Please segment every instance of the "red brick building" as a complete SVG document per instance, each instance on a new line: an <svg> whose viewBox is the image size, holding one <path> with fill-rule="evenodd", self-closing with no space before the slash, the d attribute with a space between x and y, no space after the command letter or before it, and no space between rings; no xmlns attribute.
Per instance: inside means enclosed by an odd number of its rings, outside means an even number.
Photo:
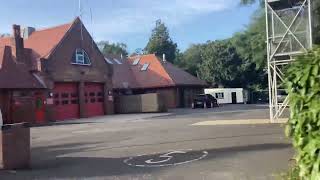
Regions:
<svg viewBox="0 0 320 180"><path fill-rule="evenodd" d="M108 63L113 65L114 72L113 81L115 94L134 94L155 93L159 93L164 99L168 108L185 107L190 107L195 94L203 93L203 88L207 86L206 82L202 81L181 69L168 62L164 59L160 59L153 54L148 54L150 55L137 56L126 59L107 57L106 59Z"/></svg>
<svg viewBox="0 0 320 180"><path fill-rule="evenodd" d="M0 48L8 54L9 49L13 49L12 56L12 61L19 65L28 76L32 76L28 79L24 80L27 85L21 84L18 94L11 90L11 94L17 94L17 96L22 96L26 94L24 89L31 88L30 92L28 96L30 99L29 103L33 104L33 108L26 113L20 113L26 115L29 122L45 122L53 120L62 120L103 115L113 113L112 80L112 67L108 64L79 18L76 18L72 23L41 30L36 30L33 28L26 28L21 31L19 26L14 26L14 37L0 38ZM18 84L22 80L17 80L14 76L10 77L8 74L2 73L8 71L12 73L12 69L3 67L0 70L0 80L4 82L10 81L14 84ZM14 104L10 98L1 100L1 104ZM4 85L2 88L0 85L0 93L9 86ZM42 88L42 91L35 91L32 88ZM35 84L30 88L29 84Z"/></svg>

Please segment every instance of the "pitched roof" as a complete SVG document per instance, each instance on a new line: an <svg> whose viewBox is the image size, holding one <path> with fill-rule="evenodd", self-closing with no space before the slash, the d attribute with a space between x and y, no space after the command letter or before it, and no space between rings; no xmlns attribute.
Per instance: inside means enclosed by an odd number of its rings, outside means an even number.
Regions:
<svg viewBox="0 0 320 180"><path fill-rule="evenodd" d="M29 48L33 50L39 58L48 58L55 48L63 38L68 31L71 27L73 23L74 22L70 23L42 30L40 30L33 32L29 38L24 41L25 47L25 48Z"/></svg>
<svg viewBox="0 0 320 180"><path fill-rule="evenodd" d="M12 46L12 38L10 37L3 37L1 38L0 39L0 47L11 46Z"/></svg>
<svg viewBox="0 0 320 180"><path fill-rule="evenodd" d="M201 80L185 71L175 66L172 63L168 62L164 62L166 63L162 63L166 71L172 79L176 85L198 85L207 86L207 84L205 81Z"/></svg>
<svg viewBox="0 0 320 180"><path fill-rule="evenodd" d="M12 55L11 48L12 47L7 46L5 47L1 47L0 50L0 88L4 88L17 89L21 88L26 89L45 88L44 84L42 84L39 80L36 75L30 72L28 67L23 63L17 63Z"/></svg>
<svg viewBox="0 0 320 180"><path fill-rule="evenodd" d="M121 76L122 81L127 79L131 79L135 80L136 88L159 88L163 87L184 86L208 86L205 82L197 78L168 62L164 62L160 60L153 54L138 56L128 58L128 60L123 60L126 62L121 65L114 63L113 68L114 66L114 74L113 78L114 84L114 88L122 88L117 85L119 83L119 76ZM133 64L136 59L140 59L136 65ZM141 70L144 65L147 66L147 70ZM120 74L119 71L120 67L122 69Z"/></svg>
<svg viewBox="0 0 320 180"><path fill-rule="evenodd" d="M24 47L27 48L32 49L34 54L36 58L48 58L50 55L61 41L66 34L72 26L72 25L80 20L81 19L77 18L72 22L67 24L60 25L55 27L39 30L37 30L31 34L29 38L24 40ZM12 42L13 38L14 37L2 37L4 38L0 38L0 47L9 46L13 46Z"/></svg>
<svg viewBox="0 0 320 180"><path fill-rule="evenodd" d="M121 60L121 58L115 58L118 60L123 64L119 64L116 62L114 60L115 57L105 57L109 60L108 61L112 62L113 70L113 87L114 89L131 88L137 88L138 86L137 82L134 76L131 67L130 69L131 64L126 60Z"/></svg>

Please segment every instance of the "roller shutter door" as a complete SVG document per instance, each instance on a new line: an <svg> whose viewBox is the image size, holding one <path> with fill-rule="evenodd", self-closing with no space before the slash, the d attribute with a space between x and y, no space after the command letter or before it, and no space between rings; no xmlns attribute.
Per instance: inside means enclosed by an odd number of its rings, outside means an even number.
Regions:
<svg viewBox="0 0 320 180"><path fill-rule="evenodd" d="M104 115L104 84L100 83L85 83L85 108L86 116L88 117L99 116Z"/></svg>
<svg viewBox="0 0 320 180"><path fill-rule="evenodd" d="M54 119L57 120L63 120L79 118L79 101L78 84L76 83L55 83L55 86L53 92L54 92L53 97L54 95Z"/></svg>

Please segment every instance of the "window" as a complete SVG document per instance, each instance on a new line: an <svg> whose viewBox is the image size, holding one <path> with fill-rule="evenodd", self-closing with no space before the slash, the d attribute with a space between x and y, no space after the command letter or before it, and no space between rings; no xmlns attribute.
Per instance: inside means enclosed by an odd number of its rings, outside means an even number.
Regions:
<svg viewBox="0 0 320 180"><path fill-rule="evenodd" d="M136 58L138 59L135 59L132 65L137 65L139 63L140 59L141 58Z"/></svg>
<svg viewBox="0 0 320 180"><path fill-rule="evenodd" d="M78 93L71 93L71 97L73 98L77 98L78 97Z"/></svg>
<svg viewBox="0 0 320 180"><path fill-rule="evenodd" d="M102 97L103 95L103 93L102 92L98 92L97 95L97 96Z"/></svg>
<svg viewBox="0 0 320 180"><path fill-rule="evenodd" d="M72 100L71 99L71 104L79 104L79 101L76 99Z"/></svg>
<svg viewBox="0 0 320 180"><path fill-rule="evenodd" d="M141 69L141 71L146 71L148 69L149 65L148 63L145 63Z"/></svg>
<svg viewBox="0 0 320 180"><path fill-rule="evenodd" d="M105 57L105 61L109 64L113 64L113 63L110 59L106 58Z"/></svg>
<svg viewBox="0 0 320 180"><path fill-rule="evenodd" d="M63 98L68 98L69 96L69 94L67 93L62 93L61 96Z"/></svg>
<svg viewBox="0 0 320 180"><path fill-rule="evenodd" d="M113 60L118 64L121 65L123 63L117 59L114 58Z"/></svg>
<svg viewBox="0 0 320 180"><path fill-rule="evenodd" d="M95 96L95 93L94 92L90 92L89 95L89 96L93 97L91 96Z"/></svg>
<svg viewBox="0 0 320 180"><path fill-rule="evenodd" d="M224 93L216 93L215 95L217 99L224 99Z"/></svg>
<svg viewBox="0 0 320 180"><path fill-rule="evenodd" d="M95 103L96 101L97 100L93 98L91 99L90 100L91 103Z"/></svg>
<svg viewBox="0 0 320 180"><path fill-rule="evenodd" d="M54 96L54 98L59 98L59 94L57 93L55 93Z"/></svg>
<svg viewBox="0 0 320 180"><path fill-rule="evenodd" d="M64 100L63 99L62 104L65 105L69 104L69 101L68 100Z"/></svg>
<svg viewBox="0 0 320 180"><path fill-rule="evenodd" d="M86 52L83 49L77 48L72 60L72 64L83 65L91 65L91 62L89 57Z"/></svg>

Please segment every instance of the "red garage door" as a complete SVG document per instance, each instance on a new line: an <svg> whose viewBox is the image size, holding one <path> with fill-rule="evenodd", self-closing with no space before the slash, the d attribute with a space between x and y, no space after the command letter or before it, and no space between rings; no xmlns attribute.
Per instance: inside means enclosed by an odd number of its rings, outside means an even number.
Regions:
<svg viewBox="0 0 320 180"><path fill-rule="evenodd" d="M85 110L87 118L88 117L104 115L104 85L100 83L86 83L85 86L85 106L86 110Z"/></svg>
<svg viewBox="0 0 320 180"><path fill-rule="evenodd" d="M77 83L55 83L54 91L54 116L55 120L62 120L79 118L79 98L78 87Z"/></svg>

